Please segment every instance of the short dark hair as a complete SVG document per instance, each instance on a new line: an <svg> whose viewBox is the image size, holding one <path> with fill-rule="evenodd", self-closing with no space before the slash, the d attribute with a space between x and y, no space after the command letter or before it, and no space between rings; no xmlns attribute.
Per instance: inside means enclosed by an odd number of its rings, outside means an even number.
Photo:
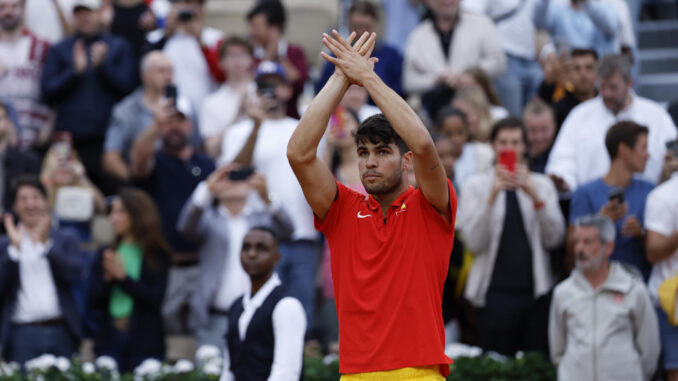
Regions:
<svg viewBox="0 0 678 381"><path fill-rule="evenodd" d="M490 135L490 142L494 143L500 132L506 130L520 130L522 135L523 141L527 147L528 144L526 130L523 122L520 118L514 117L507 117L496 122L493 126Z"/></svg>
<svg viewBox="0 0 678 381"><path fill-rule="evenodd" d="M45 187L42 183L37 175L33 174L21 174L14 178L11 183L11 201L13 205L15 203L19 190L23 187L32 187L38 190L42 196L46 199L47 197L47 192Z"/></svg>
<svg viewBox="0 0 678 381"><path fill-rule="evenodd" d="M349 10L349 16L353 14L353 13L357 13L370 16L376 20L378 20L378 13L377 9L373 3L369 1L361 0L356 0L351 6Z"/></svg>
<svg viewBox="0 0 678 381"><path fill-rule="evenodd" d="M609 128L606 134L605 141L605 145L611 160L615 159L618 155L619 145L623 144L630 148L633 148L637 141L640 135L649 135L649 129L632 121L625 120L616 123Z"/></svg>
<svg viewBox="0 0 678 381"><path fill-rule="evenodd" d="M249 41L242 37L238 36L231 36L224 40L219 47L219 56L222 60L226 54L228 48L235 46L237 46L245 48L249 55L253 57L253 48Z"/></svg>
<svg viewBox="0 0 678 381"><path fill-rule="evenodd" d="M468 119L465 113L458 109L451 106L446 106L439 110L438 112L435 125L438 131L441 129L443 124L447 118L454 117L458 117L462 122L468 131L469 126Z"/></svg>
<svg viewBox="0 0 678 381"><path fill-rule="evenodd" d="M285 28L286 18L285 10L280 0L265 0L257 3L247 14L247 20L251 21L255 16L262 15L266 16L266 21L269 26L278 26L282 32Z"/></svg>
<svg viewBox="0 0 678 381"><path fill-rule="evenodd" d="M280 239L278 234L272 227L264 225L256 225L249 229L247 233L254 231L263 231L271 235L276 246L279 246L279 243Z"/></svg>
<svg viewBox="0 0 678 381"><path fill-rule="evenodd" d="M590 55L591 56L597 61L599 57L597 52L596 51L592 49L576 48L577 49L572 49L570 53L570 57L578 57Z"/></svg>
<svg viewBox="0 0 678 381"><path fill-rule="evenodd" d="M401 156L411 150L409 148L402 138L398 135L384 115L380 113L372 116L368 118L360 124L357 130L354 134L355 141L357 145L363 144L368 141L374 144L382 143L387 144L393 143L398 147Z"/></svg>

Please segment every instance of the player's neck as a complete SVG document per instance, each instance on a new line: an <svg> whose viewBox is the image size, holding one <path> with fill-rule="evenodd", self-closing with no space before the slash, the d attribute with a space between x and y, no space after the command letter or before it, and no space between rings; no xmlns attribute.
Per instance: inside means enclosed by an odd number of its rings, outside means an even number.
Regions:
<svg viewBox="0 0 678 381"><path fill-rule="evenodd" d="M408 183L404 179L399 186L390 192L382 194L373 194L374 199L380 204L383 216L385 217L387 213L389 208L397 198L401 196L409 187Z"/></svg>

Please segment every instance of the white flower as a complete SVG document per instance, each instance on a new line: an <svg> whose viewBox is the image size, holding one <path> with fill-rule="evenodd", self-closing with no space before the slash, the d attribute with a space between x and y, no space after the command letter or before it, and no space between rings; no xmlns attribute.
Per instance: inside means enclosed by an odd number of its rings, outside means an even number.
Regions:
<svg viewBox="0 0 678 381"><path fill-rule="evenodd" d="M206 344L201 346L196 352L196 360L199 364L203 364L215 358L221 359L221 352L219 348L213 345Z"/></svg>
<svg viewBox="0 0 678 381"><path fill-rule="evenodd" d="M110 371L117 370L118 366L117 367L117 363L112 357L106 356L101 356L96 359L95 363L97 368L104 370L108 370Z"/></svg>
<svg viewBox="0 0 678 381"><path fill-rule="evenodd" d="M162 368L162 363L156 359L147 359L134 370L135 379L137 376L143 378L149 376L153 378L159 374Z"/></svg>
<svg viewBox="0 0 678 381"><path fill-rule="evenodd" d="M515 356L515 358L519 360L523 358L524 356L524 355L523 351L518 351Z"/></svg>
<svg viewBox="0 0 678 381"><path fill-rule="evenodd" d="M173 369L175 373L181 374L182 373L188 373L193 371L194 367L193 363L187 360L183 359L181 359L175 364Z"/></svg>
<svg viewBox="0 0 678 381"><path fill-rule="evenodd" d="M27 370L32 371L39 370L44 371L56 365L56 356L49 354L44 354L36 358L28 361L25 363Z"/></svg>
<svg viewBox="0 0 678 381"><path fill-rule="evenodd" d="M86 362L82 364L82 369L85 374L91 374L95 373L96 370L95 365L90 362Z"/></svg>
<svg viewBox="0 0 678 381"><path fill-rule="evenodd" d="M70 369L71 365L70 361L67 358L63 357L58 357L56 360L56 368L57 368L62 372L66 372Z"/></svg>
<svg viewBox="0 0 678 381"><path fill-rule="evenodd" d="M216 375L214 376L220 375L222 370L221 361L211 361L206 363L203 367L203 372L208 375Z"/></svg>
<svg viewBox="0 0 678 381"><path fill-rule="evenodd" d="M338 360L338 355L336 354L327 354L323 359L323 363L326 367L327 366Z"/></svg>
<svg viewBox="0 0 678 381"><path fill-rule="evenodd" d="M447 345L445 349L445 354L452 359L460 357L468 357L472 358L480 356L482 354L482 350L480 348L459 343L452 343Z"/></svg>

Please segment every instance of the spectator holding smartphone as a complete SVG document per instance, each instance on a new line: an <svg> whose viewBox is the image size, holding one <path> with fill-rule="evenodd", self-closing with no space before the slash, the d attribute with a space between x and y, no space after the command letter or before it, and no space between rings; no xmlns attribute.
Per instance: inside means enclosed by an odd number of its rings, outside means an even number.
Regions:
<svg viewBox="0 0 678 381"><path fill-rule="evenodd" d="M196 150L190 143L190 137L194 128L192 121L193 112L187 100L183 98L174 98L162 103L155 108L153 122L135 141L131 153L132 173L136 181L148 191L158 207L164 236L172 250L172 263L163 313L166 319L166 327L170 333L184 333L188 332L187 317L184 313L198 281L199 271L197 254L199 246L189 240L184 239L177 230L176 222L183 207L199 183L207 178L214 169L214 164L210 158ZM162 141L159 149L155 144L158 139Z"/></svg>
<svg viewBox="0 0 678 381"><path fill-rule="evenodd" d="M90 223L95 214L106 213L106 201L101 191L91 182L86 173L84 166L73 149L71 143L70 134L62 133L52 145L46 154L41 175L41 179L47 190L49 210L53 212L61 227L70 227L78 232L83 242L90 242L91 238Z"/></svg>
<svg viewBox="0 0 678 381"><path fill-rule="evenodd" d="M164 359L165 349L164 331L161 315L161 306L167 283L170 248L162 236L160 220L157 210L151 198L145 193L136 189L128 188L122 190L113 200L109 216L115 235L115 241L112 246L101 251L92 267L91 284L88 297L89 307L100 310L99 330L94 334L96 355L108 355L115 359L121 372L129 372L148 358Z"/></svg>
<svg viewBox="0 0 678 381"><path fill-rule="evenodd" d="M633 267L641 273L646 282L650 274L651 265L646 259L644 246L645 234L644 224L645 204L648 195L654 186L650 182L632 177L637 173L643 173L648 159L648 128L630 121L622 121L613 125L606 134L605 143L611 162L610 169L603 177L582 185L574 192L570 210L570 233L572 233L575 221L582 216L599 213L615 223L616 235L614 249L610 258ZM570 256L570 266L574 262Z"/></svg>
<svg viewBox="0 0 678 381"><path fill-rule="evenodd" d="M461 191L462 229L465 243L475 257L467 282L465 296L478 309L477 324L478 346L487 351L492 350L505 355L514 355L516 351L535 349L547 350L546 336L548 303L536 302L538 298L548 293L553 284L548 250L556 247L564 240L565 224L559 207L557 193L551 180L543 175L529 172L526 161L526 135L523 124L519 119L507 118L496 123L491 131L490 141L499 160L494 170L476 175L467 180Z"/></svg>
<svg viewBox="0 0 678 381"><path fill-rule="evenodd" d="M254 226L268 226L282 237L289 238L293 230L293 225L279 204L273 203L268 196L268 188L265 177L253 172L252 168L230 163L217 169L204 181L200 183L184 207L178 221L178 229L186 237L193 240L199 244L200 268L199 284L191 299L190 307L189 326L196 330L198 347L209 343L226 351L224 338L227 333L229 312L234 301L250 289L250 281L240 262L240 252L245 234ZM258 195L265 205L257 204L254 194Z"/></svg>

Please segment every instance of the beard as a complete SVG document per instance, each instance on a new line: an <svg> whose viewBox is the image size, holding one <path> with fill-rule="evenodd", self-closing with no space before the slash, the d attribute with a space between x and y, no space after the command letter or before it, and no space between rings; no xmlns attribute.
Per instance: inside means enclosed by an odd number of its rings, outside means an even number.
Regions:
<svg viewBox="0 0 678 381"><path fill-rule="evenodd" d="M399 167L399 169L393 173L390 177L385 178L384 177L382 181L370 184L368 184L363 180L362 182L365 189L369 194L375 195L379 195L386 194L390 193L399 187L402 183L402 171Z"/></svg>
<svg viewBox="0 0 678 381"><path fill-rule="evenodd" d="M602 266L604 259L604 255L600 254L594 257L587 257L581 253L575 253L575 267L581 271L585 273L589 272L593 272L597 270Z"/></svg>
<svg viewBox="0 0 678 381"><path fill-rule="evenodd" d="M176 150L180 150L186 147L189 143L188 137L181 134L176 133L172 133L163 137L162 140L163 146L168 149L176 151Z"/></svg>
<svg viewBox="0 0 678 381"><path fill-rule="evenodd" d="M16 30L20 27L21 22L20 18L17 18L10 15L3 18L0 18L0 29L7 32L12 32Z"/></svg>

